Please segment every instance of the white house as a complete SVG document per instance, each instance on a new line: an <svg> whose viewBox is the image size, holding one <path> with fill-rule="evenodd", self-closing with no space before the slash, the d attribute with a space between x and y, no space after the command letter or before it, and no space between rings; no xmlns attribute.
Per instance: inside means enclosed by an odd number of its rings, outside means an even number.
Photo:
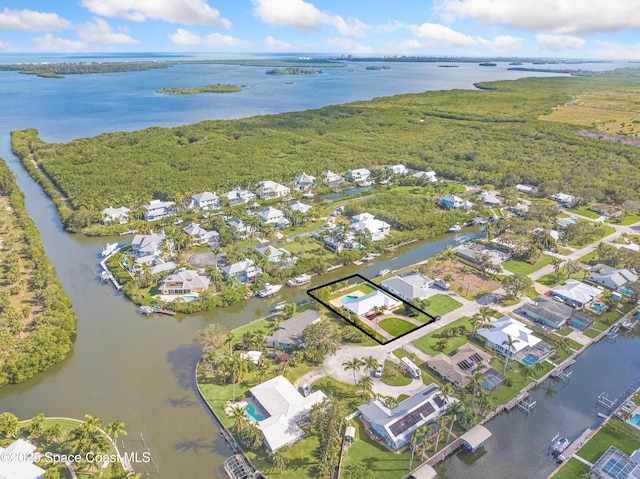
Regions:
<svg viewBox="0 0 640 479"><path fill-rule="evenodd" d="M569 279L563 284L555 287L551 289L552 296L556 297L573 307L583 307L594 300L603 293L604 288L592 286L574 279Z"/></svg>
<svg viewBox="0 0 640 479"><path fill-rule="evenodd" d="M595 283L597 283L607 288L615 290L622 287L628 283L635 283L639 277L627 269L621 268L615 268L612 266L608 266L605 264L597 264L590 269L591 275L589 279Z"/></svg>
<svg viewBox="0 0 640 479"><path fill-rule="evenodd" d="M343 303L343 308L357 316L365 315L375 310L375 308L384 309L389 311L400 306L402 302L386 294L379 290L375 290L375 291L351 300L350 302Z"/></svg>
<svg viewBox="0 0 640 479"><path fill-rule="evenodd" d="M422 178L426 178L432 183L436 183L437 181L437 176L435 172L436 171L418 171L412 175L413 178L422 179Z"/></svg>
<svg viewBox="0 0 640 479"><path fill-rule="evenodd" d="M508 352L510 357L523 350L528 347L533 347L542 341L534 335L532 331L521 322L505 315L504 317L491 323L489 328L481 328L477 330L477 334L486 339L486 345L506 356ZM509 353L508 347L509 338L511 338L512 344L512 348Z"/></svg>
<svg viewBox="0 0 640 479"><path fill-rule="evenodd" d="M103 224L108 225L115 222L115 223L124 224L129 221L130 208L124 207L115 208L109 207L104 209L100 212L103 218Z"/></svg>
<svg viewBox="0 0 640 479"><path fill-rule="evenodd" d="M515 189L519 192L524 193L530 195L534 195L538 193L538 188L534 186L525 184L516 184Z"/></svg>
<svg viewBox="0 0 640 479"><path fill-rule="evenodd" d="M198 223L193 223L182 229L185 233L193 238L193 245L199 245L207 243L219 243L219 236L218 232L214 231L208 231L202 228Z"/></svg>
<svg viewBox="0 0 640 479"><path fill-rule="evenodd" d="M220 199L215 193L209 192L201 192L191 196L191 201L189 205L189 209L197 208L204 211L214 209L220 209Z"/></svg>
<svg viewBox="0 0 640 479"><path fill-rule="evenodd" d="M479 194L484 204L493 207L497 207L501 206L503 202L497 196L497 192L491 191L484 191Z"/></svg>
<svg viewBox="0 0 640 479"><path fill-rule="evenodd" d="M175 207L175 203L171 201L164 201L157 199L155 199L146 204L142 206L145 211L144 216L145 220L149 221L153 221L161 219L166 217L173 216L177 214Z"/></svg>
<svg viewBox="0 0 640 479"><path fill-rule="evenodd" d="M550 197L557 202L562 206L566 208L570 208L575 204L576 200L575 196L571 195L560 192Z"/></svg>
<svg viewBox="0 0 640 479"><path fill-rule="evenodd" d="M404 175L408 174L408 171L405 165L400 164L396 164L389 167L389 171L394 174L400 175Z"/></svg>
<svg viewBox="0 0 640 479"><path fill-rule="evenodd" d="M344 181L344 178L341 176L328 170L322 173L324 174L323 182L324 186L333 187L341 185Z"/></svg>
<svg viewBox="0 0 640 479"><path fill-rule="evenodd" d="M288 208L292 211L297 211L303 214L305 214L313 207L299 201L295 201L297 202L291 203Z"/></svg>
<svg viewBox="0 0 640 479"><path fill-rule="evenodd" d="M245 260L237 262L222 268L223 275L227 279L234 278L244 283L249 282L255 279L257 275L262 273L262 270L258 267L256 267L254 261L246 258Z"/></svg>
<svg viewBox="0 0 640 479"><path fill-rule="evenodd" d="M383 288L393 293L407 301L423 299L427 298L429 294L429 287L433 284L434 280L415 271L401 274L385 280L380 284Z"/></svg>
<svg viewBox="0 0 640 479"><path fill-rule="evenodd" d="M369 179L371 175L371 173L368 169L362 168L359 169L349 170L347 176L350 180L357 181L365 181Z"/></svg>
<svg viewBox="0 0 640 479"><path fill-rule="evenodd" d="M390 225L384 221L375 219L375 217L369 213L363 213L353 217L350 227L353 231L358 232L369 238L373 241L378 241L384 239L390 232Z"/></svg>
<svg viewBox="0 0 640 479"><path fill-rule="evenodd" d="M260 199L265 199L285 197L290 194L290 188L284 185L268 180L260 182L257 191Z"/></svg>
<svg viewBox="0 0 640 479"><path fill-rule="evenodd" d="M245 204L256 199L256 195L250 191L246 190L237 187L232 190L228 192L222 194L222 198L223 197L227 198L230 206Z"/></svg>
<svg viewBox="0 0 640 479"><path fill-rule="evenodd" d="M267 224L271 224L278 228L286 227L290 222L284 217L284 213L280 210L272 207L268 207L258 213L258 217L260 218L262 222Z"/></svg>
<svg viewBox="0 0 640 479"><path fill-rule="evenodd" d="M36 447L26 440L18 439L5 448L0 448L0 479L40 479L44 478L45 470L35 465L34 463Z"/></svg>
<svg viewBox="0 0 640 479"><path fill-rule="evenodd" d="M447 209L451 208L458 209L458 208L469 209L473 207L473 203L469 201L452 194L448 194L442 198L439 203L440 206Z"/></svg>
<svg viewBox="0 0 640 479"><path fill-rule="evenodd" d="M201 275L196 270L187 270L182 268L175 271L164 278L159 287L160 290L163 295L180 295L198 293L203 291L209 287L210 281L209 277Z"/></svg>
<svg viewBox="0 0 640 479"><path fill-rule="evenodd" d="M140 258L148 256L153 256L157 255L161 252L161 248L166 239L166 238L163 230L160 234L136 234L132 241L132 252L136 258Z"/></svg>
<svg viewBox="0 0 640 479"><path fill-rule="evenodd" d="M298 423L307 417L312 407L326 399L326 395L321 391L316 391L305 397L297 391L291 383L283 376L278 376L250 389L251 396L264 414L264 419L258 422L257 426L263 433L265 446L270 450L274 451L284 446L290 445L302 439L304 434Z"/></svg>
<svg viewBox="0 0 640 479"><path fill-rule="evenodd" d="M298 190L302 191L306 191L315 186L316 181L316 177L307 174L303 172L301 175L297 176L295 180L295 184Z"/></svg>

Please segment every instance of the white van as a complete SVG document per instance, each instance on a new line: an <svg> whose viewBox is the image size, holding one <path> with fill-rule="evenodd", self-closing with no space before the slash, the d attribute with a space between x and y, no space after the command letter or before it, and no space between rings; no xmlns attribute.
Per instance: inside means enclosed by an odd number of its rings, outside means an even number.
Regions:
<svg viewBox="0 0 640 479"><path fill-rule="evenodd" d="M403 357L401 360L404 364L408 373L414 378L420 378L421 376L421 371L416 365L416 364L407 357Z"/></svg>

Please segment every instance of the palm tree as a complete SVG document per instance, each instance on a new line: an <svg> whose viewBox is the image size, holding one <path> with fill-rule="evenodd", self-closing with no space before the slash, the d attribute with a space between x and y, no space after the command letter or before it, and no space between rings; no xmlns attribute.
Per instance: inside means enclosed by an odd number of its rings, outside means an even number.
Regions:
<svg viewBox="0 0 640 479"><path fill-rule="evenodd" d="M234 418L234 423L233 427L235 432L239 433L243 432L246 427L248 426L249 422L246 417L247 406L242 407L232 407L232 414Z"/></svg>
<svg viewBox="0 0 640 479"><path fill-rule="evenodd" d="M506 372L506 370L508 362L512 353L515 349L514 344L520 340L518 338L514 339L509 335L507 335L507 340L503 341L502 344L503 346L507 346L507 353L505 357L505 363L503 371L503 376Z"/></svg>
<svg viewBox="0 0 640 479"><path fill-rule="evenodd" d="M105 431L111 438L115 446L117 439L120 435L127 436L127 432L124 428L126 424L122 421L114 420L109 423L106 427Z"/></svg>
<svg viewBox="0 0 640 479"><path fill-rule="evenodd" d="M218 265L218 259L217 261L218 256L222 251L223 250L219 247L215 247L217 248L213 248L212 251L214 255L214 266L217 267Z"/></svg>
<svg viewBox="0 0 640 479"><path fill-rule="evenodd" d="M421 461L424 461L424 457L425 457L429 439L431 438L435 429L435 423L432 422L420 428L421 432L422 446L422 454Z"/></svg>
<svg viewBox="0 0 640 479"><path fill-rule="evenodd" d="M377 359L372 356L368 356L362 359L362 361L364 366L367 370L369 372L373 371L379 367L379 363Z"/></svg>
<svg viewBox="0 0 640 479"><path fill-rule="evenodd" d="M268 451L268 457L270 461L274 467L279 469L281 475L284 469L288 462L288 458L286 458L282 452L282 448L275 451Z"/></svg>
<svg viewBox="0 0 640 479"><path fill-rule="evenodd" d="M483 327L489 324L489 323L488 319L483 318L482 311L478 313L476 313L472 316L471 321L473 327L472 336L475 337L477 330L478 329Z"/></svg>
<svg viewBox="0 0 640 479"><path fill-rule="evenodd" d="M352 370L353 370L354 384L355 385L357 384L356 375L356 371L360 371L359 370L362 366L362 362L361 360L357 358L353 358L353 359L343 362L342 365L345 371Z"/></svg>
<svg viewBox="0 0 640 479"><path fill-rule="evenodd" d="M478 387L481 383L486 378L482 372L485 366L482 362L479 362L476 368L473 372L471 378L471 382L473 386L473 391L472 395L473 397L472 402L472 406L475 410L475 404L476 394Z"/></svg>
<svg viewBox="0 0 640 479"><path fill-rule="evenodd" d="M553 269L555 281L558 281L560 273L560 268L563 262L563 260L559 258L554 258L551 263L553 265Z"/></svg>
<svg viewBox="0 0 640 479"><path fill-rule="evenodd" d="M455 390L452 384L448 382L445 382L440 388L443 399L448 403L450 398L454 396Z"/></svg>
<svg viewBox="0 0 640 479"><path fill-rule="evenodd" d="M359 380L357 385L359 388L361 393L369 396L370 398L373 394L373 388L374 382L373 378L369 375L365 375Z"/></svg>
<svg viewBox="0 0 640 479"><path fill-rule="evenodd" d="M453 426L457 418L458 414L462 413L464 409L464 406L462 402L455 402L448 407L447 412L451 419L448 433L447 437L446 442L449 443L452 432Z"/></svg>
<svg viewBox="0 0 640 479"><path fill-rule="evenodd" d="M417 430L414 430L412 435L410 445L411 453L409 465L409 470L412 470L412 466L414 454L417 447L417 445L420 439L420 434L421 434L419 429L415 429Z"/></svg>
<svg viewBox="0 0 640 479"><path fill-rule="evenodd" d="M395 397L391 396L385 396L381 399L387 408L391 409L395 408L398 404L398 400Z"/></svg>

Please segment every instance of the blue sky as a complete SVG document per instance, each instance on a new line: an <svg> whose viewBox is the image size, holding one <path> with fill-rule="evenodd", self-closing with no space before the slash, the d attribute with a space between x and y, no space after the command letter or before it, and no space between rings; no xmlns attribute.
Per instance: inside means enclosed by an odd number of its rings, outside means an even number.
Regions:
<svg viewBox="0 0 640 479"><path fill-rule="evenodd" d="M0 51L9 52L314 52L357 54L405 54L467 56L502 56L625 59L640 59L640 3L636 0L365 0L26 0L5 0L0 8Z"/></svg>

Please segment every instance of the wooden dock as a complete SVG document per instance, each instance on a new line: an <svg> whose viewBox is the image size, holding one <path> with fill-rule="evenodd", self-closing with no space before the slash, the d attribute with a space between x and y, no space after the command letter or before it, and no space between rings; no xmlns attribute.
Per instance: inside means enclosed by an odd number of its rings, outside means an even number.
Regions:
<svg viewBox="0 0 640 479"><path fill-rule="evenodd" d="M121 291L122 287L115 278L106 264L107 260L112 256L110 255L103 259L100 263L100 265L103 271L106 272L108 278L113 284L116 289L116 290Z"/></svg>
<svg viewBox="0 0 640 479"><path fill-rule="evenodd" d="M384 251L387 252L392 252L402 247L409 245L418 241L418 239L413 239L399 244L387 247Z"/></svg>

